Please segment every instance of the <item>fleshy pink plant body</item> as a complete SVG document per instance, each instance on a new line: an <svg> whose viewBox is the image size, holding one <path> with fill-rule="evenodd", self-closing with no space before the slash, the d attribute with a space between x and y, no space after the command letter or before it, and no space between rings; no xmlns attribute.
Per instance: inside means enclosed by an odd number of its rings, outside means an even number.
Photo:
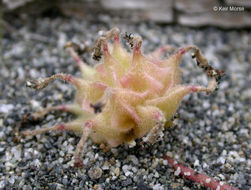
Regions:
<svg viewBox="0 0 251 190"><path fill-rule="evenodd" d="M46 128L23 132L22 135L34 135L55 130L71 130L80 133L81 137L74 155L76 165L81 165L81 159L84 145L89 136L95 143L104 144L110 147L115 147L123 143L127 143L131 145L135 144L135 139L143 138L144 142L155 143L162 134L162 132L176 111L183 97L190 93L205 92L208 94L214 91L217 87L217 83L224 72L213 69L208 63L197 47L193 46L184 47L176 51L167 58L161 59L163 53L173 48L166 46L159 48L152 53L146 56L142 54L141 50L142 38L129 35L125 36L134 52L130 53L120 45L120 33L119 29L115 28L106 33L98 39L94 49L93 59L100 60L103 55L103 60L93 68L84 63L78 54L76 44L72 43L68 43L66 47L78 65L82 73L82 78L77 78L70 75L60 73L44 79L33 80L27 81L27 86L36 89L40 89L44 88L52 81L56 79L61 79L74 85L77 89L74 104L56 106L47 108L34 114L34 118L40 117L52 110L58 110L70 112L77 115L76 119L68 123L61 124ZM203 68L210 79L209 83L207 87L196 85L184 85L180 84L180 74L179 63L183 55L190 50L194 51L193 58L195 58L199 67ZM108 43L110 39L114 43Z"/></svg>

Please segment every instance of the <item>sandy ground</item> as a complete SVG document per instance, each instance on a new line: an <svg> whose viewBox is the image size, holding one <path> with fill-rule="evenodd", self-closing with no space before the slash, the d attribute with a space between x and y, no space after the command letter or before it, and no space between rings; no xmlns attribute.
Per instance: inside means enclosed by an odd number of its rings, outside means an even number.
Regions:
<svg viewBox="0 0 251 190"><path fill-rule="evenodd" d="M174 171L161 156L166 153L181 162L201 172L241 189L251 189L251 141L250 137L251 123L251 93L250 89L251 79L251 38L250 31L241 30L237 31L223 31L213 28L194 29L176 26L161 26L149 23L132 24L126 21L121 21L117 18L101 15L95 22L70 18L39 18L11 19L7 20L11 27L3 34L2 55L3 63L0 70L0 189L93 189L161 189L206 189L201 186L174 175ZM72 168L72 157L79 137L70 132L63 132L49 133L19 140L15 134L15 130L24 115L48 106L73 101L75 89L64 82L57 81L40 91L31 90L25 87L25 80L32 78L46 77L59 72L69 73L76 76L80 75L77 66L63 47L64 43L68 41L84 41L91 44L96 39L98 31L109 29L116 25L124 32L142 34L144 51L149 52L160 45L169 44L179 47L190 44L198 45L214 67L225 70L226 75L222 82L218 91L209 96L202 94L191 94L185 97L178 111L179 118L171 130L166 130L164 139L153 145L147 145L143 148L138 145L132 148L122 145L104 154L90 139L86 146L84 157L84 166L81 170ZM184 71L182 83L207 84L207 79L188 54L183 60L181 66ZM36 123L29 123L23 126L27 129L51 126L56 123L68 122L74 116L64 113L52 112ZM83 58L88 64L97 64L91 59L91 55L86 53ZM95 176L92 171L99 171Z"/></svg>

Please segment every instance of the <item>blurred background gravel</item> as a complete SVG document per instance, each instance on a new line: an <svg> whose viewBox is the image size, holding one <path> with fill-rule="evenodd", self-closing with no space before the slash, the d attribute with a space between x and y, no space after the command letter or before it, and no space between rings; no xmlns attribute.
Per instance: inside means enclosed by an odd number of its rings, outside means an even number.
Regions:
<svg viewBox="0 0 251 190"><path fill-rule="evenodd" d="M159 190L166 189L204 189L206 188L174 175L173 169L161 158L165 152L180 162L184 163L198 171L230 184L241 189L251 189L251 141L250 137L251 125L251 53L251 37L249 29L227 30L211 27L193 28L177 25L157 24L151 21L132 22L119 16L113 16L102 11L95 15L88 15L83 18L68 16L49 9L35 17L28 14L17 14L9 13L4 16L0 76L0 189L22 189L26 190L37 189L149 189ZM132 148L122 145L106 153L102 152L99 147L89 140L86 146L84 157L84 166L81 170L72 168L72 157L79 139L73 132L58 132L19 139L15 134L18 125L24 115L48 106L73 101L75 91L73 87L61 81L56 81L40 92L25 88L25 81L29 79L49 76L61 72L68 73L76 76L80 76L77 66L62 46L68 41L82 41L92 44L100 30L107 30L115 26L119 27L124 32L139 34L143 37L143 50L147 53L162 45L168 44L180 47L193 44L199 47L214 67L225 70L226 75L222 82L218 91L209 96L202 94L191 94L186 96L177 112L179 116L172 129L165 131L165 136L163 140L153 145L137 146ZM207 84L207 78L196 65L188 53L183 59L181 66L184 70L183 83ZM64 113L52 112L36 123L27 123L24 129L50 126L54 124L69 121L74 116ZM92 66L97 63L91 59L91 54L85 53L83 59Z"/></svg>

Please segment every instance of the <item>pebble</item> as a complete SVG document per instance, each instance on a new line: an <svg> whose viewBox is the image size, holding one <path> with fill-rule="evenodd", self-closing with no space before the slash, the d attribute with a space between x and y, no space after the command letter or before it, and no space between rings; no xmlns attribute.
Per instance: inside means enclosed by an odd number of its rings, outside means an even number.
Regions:
<svg viewBox="0 0 251 190"><path fill-rule="evenodd" d="M67 178L63 178L62 182L66 187L68 184L68 179Z"/></svg>
<svg viewBox="0 0 251 190"><path fill-rule="evenodd" d="M120 173L120 169L119 168L115 168L115 173L116 177L118 177Z"/></svg>
<svg viewBox="0 0 251 190"><path fill-rule="evenodd" d="M164 190L164 189L163 185L159 184L156 184L153 186L153 190Z"/></svg>
<svg viewBox="0 0 251 190"><path fill-rule="evenodd" d="M130 178L126 178L126 180L122 181L121 185L124 187L126 187L132 184L132 179Z"/></svg>
<svg viewBox="0 0 251 190"><path fill-rule="evenodd" d="M175 170L174 175L177 176L181 173L181 168L179 167Z"/></svg>
<svg viewBox="0 0 251 190"><path fill-rule="evenodd" d="M14 105L10 104L0 104L0 114L1 112L6 114L7 113L14 109Z"/></svg>
<svg viewBox="0 0 251 190"><path fill-rule="evenodd" d="M102 170L109 170L109 162L107 161L106 160L103 166L102 165Z"/></svg>
<svg viewBox="0 0 251 190"><path fill-rule="evenodd" d="M129 154L128 159L133 162L134 165L138 165L139 162L136 156L134 155L130 155Z"/></svg>
<svg viewBox="0 0 251 190"><path fill-rule="evenodd" d="M97 167L92 167L94 168L91 168L88 172L89 177L92 179L98 179L102 176L103 172L101 168Z"/></svg>
<svg viewBox="0 0 251 190"><path fill-rule="evenodd" d="M23 190L32 190L32 187L29 185L24 185L23 188Z"/></svg>

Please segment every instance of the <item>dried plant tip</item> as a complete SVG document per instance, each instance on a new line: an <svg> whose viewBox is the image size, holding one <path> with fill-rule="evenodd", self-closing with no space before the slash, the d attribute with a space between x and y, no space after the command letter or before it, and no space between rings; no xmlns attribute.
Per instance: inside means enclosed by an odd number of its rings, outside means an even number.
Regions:
<svg viewBox="0 0 251 190"><path fill-rule="evenodd" d="M194 53L192 53L191 56L193 59L196 57Z"/></svg>
<svg viewBox="0 0 251 190"><path fill-rule="evenodd" d="M75 79L77 78L75 78L70 75L68 75L60 73L61 74L56 74L49 77L42 79L44 78L41 78L37 80L29 80L26 82L26 86L30 88L36 89L37 90L42 89L48 86L49 83L57 79L61 79L67 82L73 83L74 85L78 85L78 81Z"/></svg>
<svg viewBox="0 0 251 190"><path fill-rule="evenodd" d="M26 81L26 86L30 88L36 89L37 90L45 88L48 84L49 82L41 78L37 80L30 80Z"/></svg>
<svg viewBox="0 0 251 190"><path fill-rule="evenodd" d="M108 31L99 38L98 39L93 49L94 51L92 58L97 61L99 61L101 58L103 54L102 50L102 46L106 40L108 40L114 37L115 42L116 41L120 40L119 39L120 30L118 28L114 28L109 31Z"/></svg>
<svg viewBox="0 0 251 190"><path fill-rule="evenodd" d="M220 80L224 74L224 71L222 71L215 69L210 65L209 66L208 61L196 46L188 46L184 48L182 48L178 51L182 54L190 50L193 50L192 57L196 59L197 65L198 66L203 69L207 76L211 78L211 79L208 86L205 90L201 90L199 91L204 91L208 94L218 89L218 86L220 82ZM200 89L202 89L201 87Z"/></svg>
<svg viewBox="0 0 251 190"><path fill-rule="evenodd" d="M64 47L67 49L69 48L73 48L73 49L78 55L82 55L84 53L89 51L90 49L91 48L87 46L81 43L82 44L78 44L74 42L67 42Z"/></svg>
<svg viewBox="0 0 251 190"><path fill-rule="evenodd" d="M102 49L102 45L103 43L106 39L104 37L100 37L97 41L96 44L93 49L94 49L93 57L91 57L95 60L99 61L101 58L103 54Z"/></svg>
<svg viewBox="0 0 251 190"><path fill-rule="evenodd" d="M110 31L104 32L106 33L102 36L105 37L107 39L111 39L115 37L115 38L119 37L120 33L120 31L116 26L114 29L113 27Z"/></svg>
<svg viewBox="0 0 251 190"><path fill-rule="evenodd" d="M131 48L135 47L134 46L134 35L130 33L129 35L127 32L125 32L124 39L127 40L127 41Z"/></svg>
<svg viewBox="0 0 251 190"><path fill-rule="evenodd" d="M142 43L142 38L140 36L136 36L136 38L133 34L129 34L125 33L124 39L126 39L128 44L129 44L129 45L131 49L136 48L138 51L141 47Z"/></svg>

